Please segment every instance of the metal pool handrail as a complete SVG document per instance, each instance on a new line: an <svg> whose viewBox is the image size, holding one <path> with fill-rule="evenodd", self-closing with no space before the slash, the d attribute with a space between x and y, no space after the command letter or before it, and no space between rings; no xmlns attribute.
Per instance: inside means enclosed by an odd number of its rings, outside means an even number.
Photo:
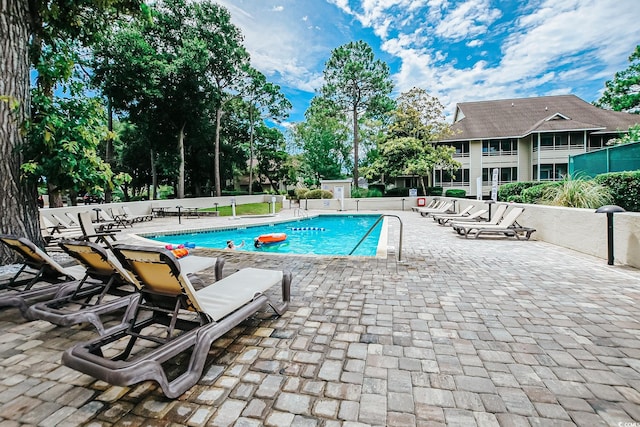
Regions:
<svg viewBox="0 0 640 427"><path fill-rule="evenodd" d="M360 245L368 236L378 224L381 221L386 217L393 217L397 218L400 224L400 233L398 253L398 261L401 261L402 247L403 225L402 221L399 216L395 215L388 214L384 214L379 217L366 233L351 251L348 255L352 255L355 251Z"/></svg>

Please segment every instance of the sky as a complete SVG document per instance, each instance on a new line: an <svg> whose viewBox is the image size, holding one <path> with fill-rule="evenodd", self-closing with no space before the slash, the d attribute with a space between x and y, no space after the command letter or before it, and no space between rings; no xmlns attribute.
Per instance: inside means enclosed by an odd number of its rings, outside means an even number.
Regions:
<svg viewBox="0 0 640 427"><path fill-rule="evenodd" d="M278 84L293 106L288 123L302 121L310 100L323 83L323 71L333 49L352 41L364 40L374 49L375 57L389 64L394 85L393 98L415 87L423 88L443 103L447 117L452 117L456 104L461 102L569 94L573 94L591 103L601 96L606 81L612 79L615 72L629 67L628 58L640 42L640 0L292 0L214 0L230 11L233 23L241 29L252 64L272 82Z"/></svg>

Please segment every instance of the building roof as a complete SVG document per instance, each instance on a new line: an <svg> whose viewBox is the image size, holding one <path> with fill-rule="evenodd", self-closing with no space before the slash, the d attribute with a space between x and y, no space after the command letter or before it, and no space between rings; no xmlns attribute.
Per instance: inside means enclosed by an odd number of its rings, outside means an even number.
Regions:
<svg viewBox="0 0 640 427"><path fill-rule="evenodd" d="M452 127L455 133L444 141L451 141L508 138L520 138L536 132L578 131L588 130L603 133L616 133L627 130L630 126L640 123L640 115L601 109L586 102L574 95L561 95L540 97L471 102L457 104Z"/></svg>

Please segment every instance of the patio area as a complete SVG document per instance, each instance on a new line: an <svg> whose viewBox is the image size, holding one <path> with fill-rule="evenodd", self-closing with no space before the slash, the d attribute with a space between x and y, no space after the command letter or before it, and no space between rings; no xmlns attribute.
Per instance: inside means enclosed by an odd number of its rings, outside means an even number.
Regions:
<svg viewBox="0 0 640 427"><path fill-rule="evenodd" d="M16 309L0 310L0 427L24 425L53 426L140 426L144 425L233 426L428 426L437 425L492 426L615 426L640 424L640 325L637 314L640 297L640 270L617 265L610 266L603 260L535 240L523 241L507 238L466 239L412 211L388 211L401 217L404 229L401 263L394 259L398 249L398 221L390 220L389 245L393 247L387 259L275 255L234 251L195 249L194 254L225 257L225 276L247 266L291 271L293 276L290 310L278 319L267 310L241 324L211 346L208 366L199 384L177 399L167 399L151 381L128 388L112 386L61 365L61 353L76 342L96 336L91 326L57 327L43 321L26 322ZM139 241L128 233L224 226L264 222L265 218L200 217L190 218L165 217L137 225L118 234L119 242ZM295 209L284 209L276 218L294 217ZM214 272L206 270L199 277L208 284Z"/></svg>

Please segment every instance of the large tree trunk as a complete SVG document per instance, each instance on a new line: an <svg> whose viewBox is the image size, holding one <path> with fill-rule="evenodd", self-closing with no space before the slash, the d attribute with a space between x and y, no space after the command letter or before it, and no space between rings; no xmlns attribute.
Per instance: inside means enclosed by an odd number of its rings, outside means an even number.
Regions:
<svg viewBox="0 0 640 427"><path fill-rule="evenodd" d="M149 196L150 196L150 200L156 200L157 198L158 180L157 176L157 172L155 158L153 149L150 150L151 169L152 179L152 183Z"/></svg>
<svg viewBox="0 0 640 427"><path fill-rule="evenodd" d="M0 68L0 213L0 232L24 236L42 246L43 242L40 232L37 206L36 202L37 194L35 187L21 183L20 176L21 155L15 148L24 142L20 133L19 126L29 114L30 97L29 90L29 61L28 42L30 33L29 28L29 2L25 0L0 0ZM0 244L0 264L7 264L18 259L14 253Z"/></svg>
<svg viewBox="0 0 640 427"><path fill-rule="evenodd" d="M254 147L254 126L252 110L250 107L249 122L250 120L250 148L249 171L249 195L252 195L253 177L253 169Z"/></svg>
<svg viewBox="0 0 640 427"><path fill-rule="evenodd" d="M221 188L220 165L220 127L222 114L222 110L220 107L216 109L216 121L215 138L214 161L214 168L215 190L215 195L220 198L221 194Z"/></svg>
<svg viewBox="0 0 640 427"><path fill-rule="evenodd" d="M359 142L358 137L359 139L358 130L358 112L357 107L355 104L352 112L353 116L353 123L354 157L353 180L354 180L353 184L354 188L358 188L359 174L358 168L359 158Z"/></svg>
<svg viewBox="0 0 640 427"><path fill-rule="evenodd" d="M105 162L113 168L114 164L113 145L113 141L111 137L108 137L106 141L105 156ZM113 130L113 114L110 97L107 102L107 109L108 129L111 133ZM109 185L105 185L105 189L104 193L105 199L105 203L112 203L112 196L113 192Z"/></svg>
<svg viewBox="0 0 640 427"><path fill-rule="evenodd" d="M182 200L185 196L185 154L184 141L185 135L184 131L186 123L184 123L180 129L179 134L178 146L179 150L179 172L177 192L177 198Z"/></svg>

